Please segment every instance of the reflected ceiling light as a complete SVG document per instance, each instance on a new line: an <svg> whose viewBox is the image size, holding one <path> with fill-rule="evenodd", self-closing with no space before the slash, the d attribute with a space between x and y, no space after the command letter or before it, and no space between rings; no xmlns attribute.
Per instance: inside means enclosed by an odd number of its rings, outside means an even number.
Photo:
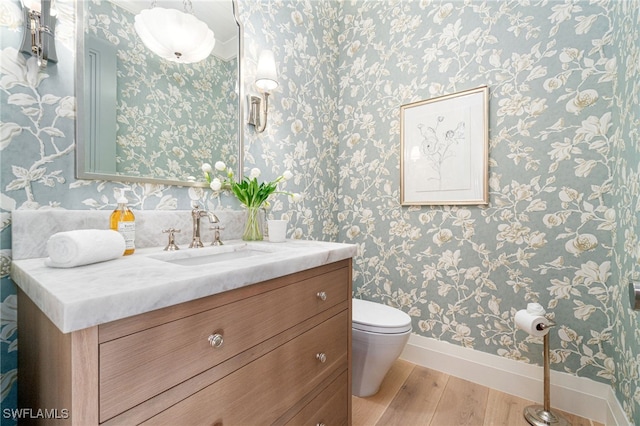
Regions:
<svg viewBox="0 0 640 426"><path fill-rule="evenodd" d="M249 95L249 114L248 123L255 127L256 132L261 133L266 129L268 108L268 98L270 94L278 85L276 68L273 51L269 50L263 50L259 56L255 84L258 89L262 94L262 97L253 95Z"/></svg>
<svg viewBox="0 0 640 426"><path fill-rule="evenodd" d="M23 14L23 39L20 51L37 57L40 68L46 68L48 61L57 62L57 57L55 47L55 22L56 24L55 12L52 8L52 0L22 0Z"/></svg>
<svg viewBox="0 0 640 426"><path fill-rule="evenodd" d="M168 9L156 6L156 1L154 0L150 9L142 10L135 18L134 28L146 47L161 57L169 61L181 63L194 63L203 60L209 56L215 44L214 34L208 26L193 15L191 0L184 0L184 13L174 9Z"/></svg>

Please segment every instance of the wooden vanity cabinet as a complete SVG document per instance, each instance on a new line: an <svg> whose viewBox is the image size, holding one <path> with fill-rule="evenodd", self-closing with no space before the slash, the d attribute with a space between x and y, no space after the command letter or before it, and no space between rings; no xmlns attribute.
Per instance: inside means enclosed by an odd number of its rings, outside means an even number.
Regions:
<svg viewBox="0 0 640 426"><path fill-rule="evenodd" d="M66 334L61 333L23 293L19 291L19 407L68 409L69 419L57 419L51 423L81 425L97 424L196 425L327 424L349 425L351 416L351 260L348 259L238 289Z"/></svg>

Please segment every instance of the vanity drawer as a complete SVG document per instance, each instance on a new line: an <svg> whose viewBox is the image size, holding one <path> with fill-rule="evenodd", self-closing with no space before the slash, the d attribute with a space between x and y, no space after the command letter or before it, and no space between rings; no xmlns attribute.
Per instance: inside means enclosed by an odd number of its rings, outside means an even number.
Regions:
<svg viewBox="0 0 640 426"><path fill-rule="evenodd" d="M329 385L286 424L292 426L313 425L329 425L333 426L349 424L348 419L348 410L349 400L351 397L348 380L348 372L345 371Z"/></svg>
<svg viewBox="0 0 640 426"><path fill-rule="evenodd" d="M345 285L349 279L349 269L342 268L322 275L316 276L205 311L146 329L136 333L102 343L99 348L100 392L100 422L105 421L194 376L327 309L348 301L350 293ZM220 347L213 347L208 339L215 334L221 335L223 342Z"/></svg>
<svg viewBox="0 0 640 426"><path fill-rule="evenodd" d="M348 349L349 335L351 330L349 312L344 311L302 334L218 381L153 417L143 424L154 425L188 425L211 424L227 425L270 424L274 422L298 401L301 396L309 393L333 372L348 369ZM345 395L341 395L341 399L346 403Z"/></svg>

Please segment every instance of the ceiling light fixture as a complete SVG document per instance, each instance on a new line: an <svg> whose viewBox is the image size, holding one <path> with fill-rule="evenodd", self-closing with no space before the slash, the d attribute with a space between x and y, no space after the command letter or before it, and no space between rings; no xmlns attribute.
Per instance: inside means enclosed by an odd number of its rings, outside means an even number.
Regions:
<svg viewBox="0 0 640 426"><path fill-rule="evenodd" d="M154 0L150 9L142 10L135 18L134 28L145 46L161 57L169 61L181 63L194 63L205 59L210 55L215 43L214 33L208 26L193 15L191 0L183 0L184 12L174 9L168 9L156 6L156 0Z"/></svg>

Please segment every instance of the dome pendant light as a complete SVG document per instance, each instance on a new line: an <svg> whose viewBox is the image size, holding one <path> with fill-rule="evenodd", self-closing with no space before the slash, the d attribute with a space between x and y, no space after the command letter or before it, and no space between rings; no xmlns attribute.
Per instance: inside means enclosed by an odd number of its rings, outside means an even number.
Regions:
<svg viewBox="0 0 640 426"><path fill-rule="evenodd" d="M215 43L214 34L208 26L193 15L191 0L184 0L184 13L174 9L168 9L156 6L156 1L154 0L150 9L142 10L135 18L134 29L146 47L159 56L169 61L181 63L194 63L206 59L212 51Z"/></svg>

